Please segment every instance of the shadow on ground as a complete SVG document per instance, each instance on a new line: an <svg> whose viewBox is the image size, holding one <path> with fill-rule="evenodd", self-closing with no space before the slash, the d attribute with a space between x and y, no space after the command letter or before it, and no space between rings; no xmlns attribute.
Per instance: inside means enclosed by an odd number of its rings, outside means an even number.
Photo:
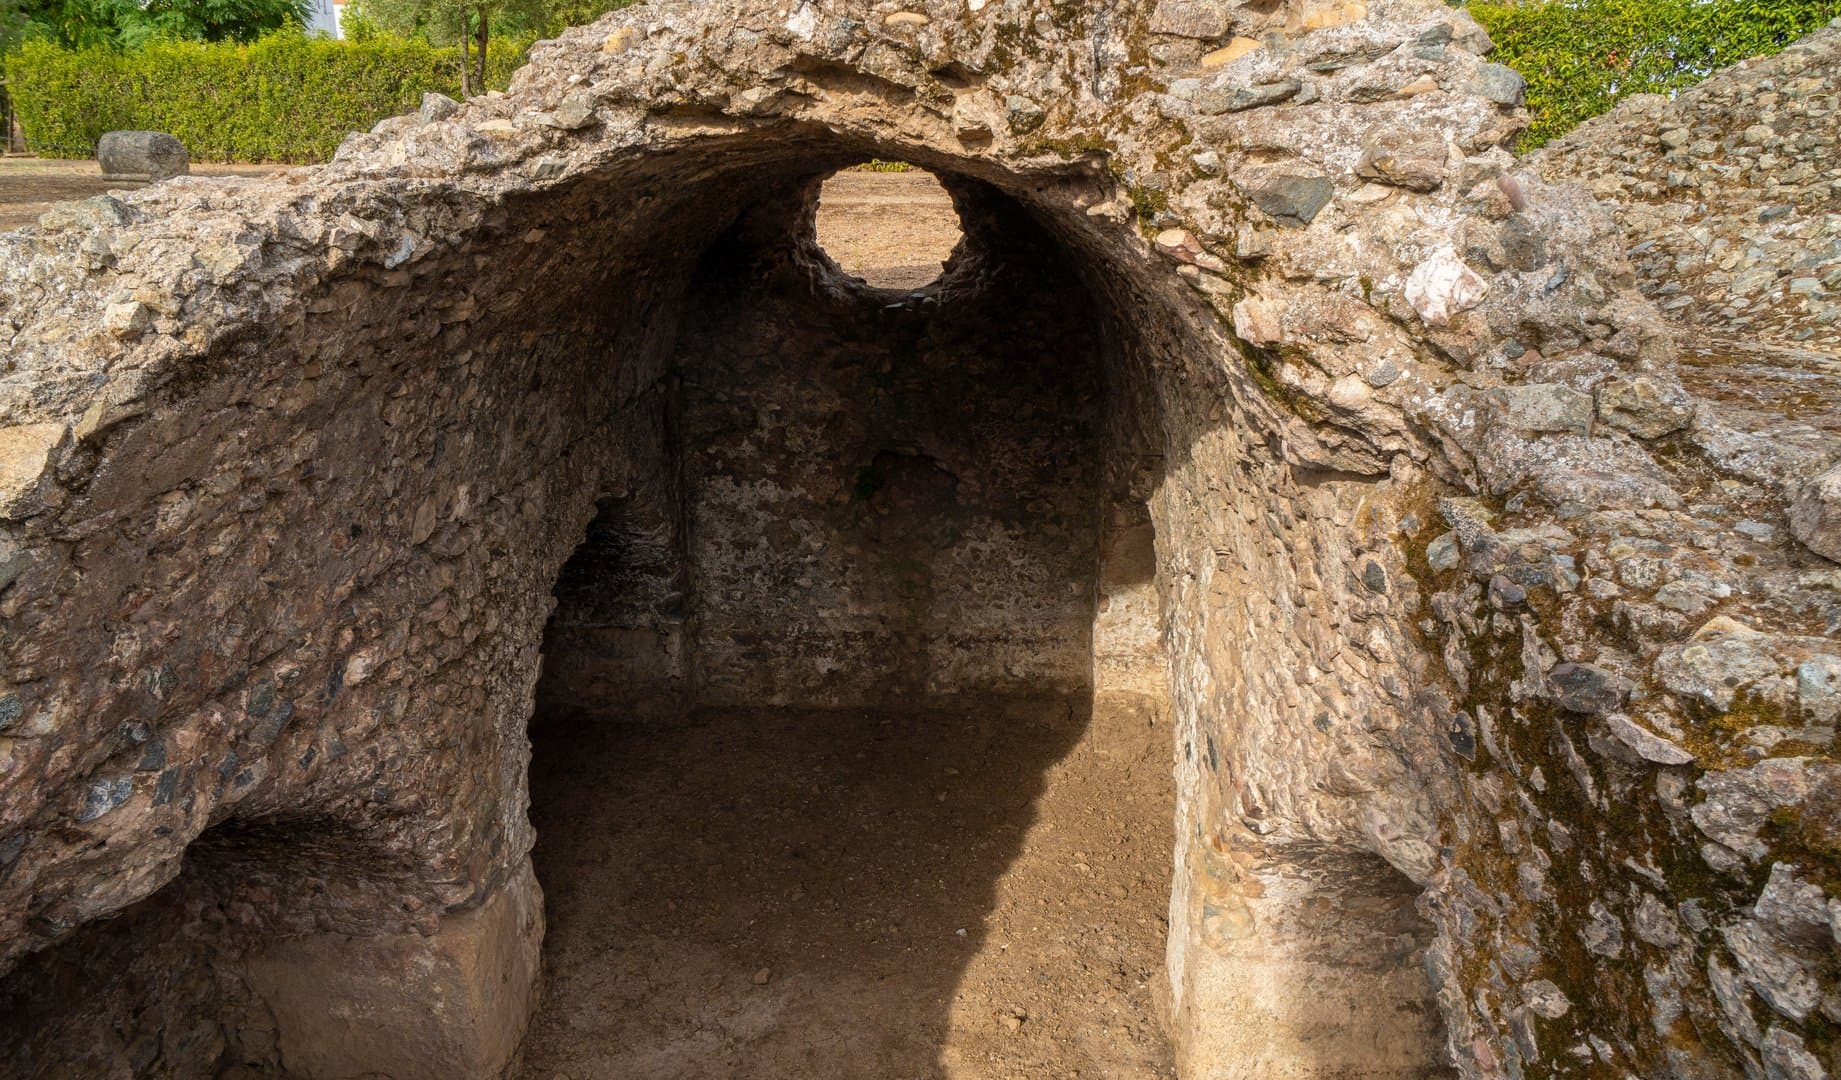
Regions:
<svg viewBox="0 0 1841 1080"><path fill-rule="evenodd" d="M1033 920L1043 940L1009 944L1010 927L989 926L1001 881L1022 852L1051 769L1083 739L1088 706L1059 702L1031 707L974 707L907 712L750 710L701 711L669 722L640 723L590 715L543 715L533 722L532 813L539 835L535 857L548 911L545 997L525 1050L525 1076L541 1078L944 1078L959 1054L982 1060L976 1076L1001 1059L1090 1063L1088 1075L1160 1077L1160 1051L1142 1015L1111 1035L1119 1013L1148 1013L1147 975L1103 970L1104 944L1081 944L1093 906L1057 894L1095 866L1071 861L1045 877L1043 895L1008 897ZM1094 889L1094 903L1123 911L1140 875L1152 897L1164 886L1135 864L1096 853L1109 842L1096 837L1093 863L1118 861L1128 883ZM982 953L1036 988L989 976L961 986L967 969ZM1160 959L1162 927L1133 925L1143 963ZM1143 822L1152 851L1167 852L1167 819ZM1026 1007L966 1003L982 993L1015 998ZM1163 751L1147 765L1167 772Z"/></svg>

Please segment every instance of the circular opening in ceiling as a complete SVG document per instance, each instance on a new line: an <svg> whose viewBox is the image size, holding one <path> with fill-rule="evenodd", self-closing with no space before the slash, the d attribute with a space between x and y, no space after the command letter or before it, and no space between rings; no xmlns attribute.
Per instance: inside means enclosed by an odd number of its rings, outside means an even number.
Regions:
<svg viewBox="0 0 1841 1080"><path fill-rule="evenodd" d="M962 236L961 223L951 197L931 172L901 163L872 162L833 174L822 184L816 219L817 242L842 271L878 289L917 289L936 281Z"/></svg>

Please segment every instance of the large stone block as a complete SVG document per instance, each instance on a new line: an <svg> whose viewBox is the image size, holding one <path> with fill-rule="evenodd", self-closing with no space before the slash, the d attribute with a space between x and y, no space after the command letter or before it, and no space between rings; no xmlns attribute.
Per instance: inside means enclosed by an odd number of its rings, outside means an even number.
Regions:
<svg viewBox="0 0 1841 1080"><path fill-rule="evenodd" d="M185 146L175 137L161 132L127 130L106 132L98 142L98 159L105 179L157 181L189 173L189 157Z"/></svg>
<svg viewBox="0 0 1841 1080"><path fill-rule="evenodd" d="M1841 465L1837 465L1804 483L1798 492L1789 510L1789 520L1792 533L1809 549L1830 560L1841 561Z"/></svg>
<svg viewBox="0 0 1841 1080"><path fill-rule="evenodd" d="M1173 1033L1180 1074L1198 1080L1319 1080L1326 1077L1399 1080L1449 1076L1438 1008L1423 962L1431 928L1413 913L1414 885L1373 856L1316 850L1291 864L1266 864L1243 877L1211 852L1193 851L1198 871L1184 898L1188 916L1171 926L1177 1015Z"/></svg>
<svg viewBox="0 0 1841 1080"><path fill-rule="evenodd" d="M387 1077L394 1080L484 1080L502 1075L522 1040L537 996L543 923L541 892L527 859L515 876L481 907L445 918L431 936L408 933L362 937L328 934L289 939L249 962L249 982L274 1015L282 1063L289 1076L312 1080Z"/></svg>

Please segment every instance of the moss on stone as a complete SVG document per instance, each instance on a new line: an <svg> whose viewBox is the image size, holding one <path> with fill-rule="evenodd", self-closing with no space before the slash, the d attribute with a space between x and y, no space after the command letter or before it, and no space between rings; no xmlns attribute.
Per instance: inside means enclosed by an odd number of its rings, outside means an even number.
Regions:
<svg viewBox="0 0 1841 1080"><path fill-rule="evenodd" d="M1771 862L1787 862L1797 864L1804 878L1821 887L1831 896L1841 895L1841 835L1810 821L1800 806L1783 806L1773 810L1759 836L1771 851L1771 859L1760 861L1762 866L1755 886L1762 888Z"/></svg>
<svg viewBox="0 0 1841 1080"><path fill-rule="evenodd" d="M1154 220L1158 214L1169 211L1168 195L1162 191L1140 185L1133 185L1127 189L1141 230L1152 229Z"/></svg>

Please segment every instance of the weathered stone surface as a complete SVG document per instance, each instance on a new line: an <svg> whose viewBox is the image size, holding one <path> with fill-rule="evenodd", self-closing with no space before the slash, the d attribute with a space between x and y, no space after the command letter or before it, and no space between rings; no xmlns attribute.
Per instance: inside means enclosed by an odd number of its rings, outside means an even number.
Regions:
<svg viewBox="0 0 1841 1080"><path fill-rule="evenodd" d="M44 508L41 492L45 490L53 452L66 436L66 427L56 423L39 423L0 428L0 520L10 520L28 517Z"/></svg>
<svg viewBox="0 0 1841 1080"><path fill-rule="evenodd" d="M1627 699L1631 688L1630 680L1592 664L1568 663L1555 666L1547 675L1556 704L1570 712L1588 714L1602 714L1620 708Z"/></svg>
<svg viewBox="0 0 1841 1080"><path fill-rule="evenodd" d="M459 104L445 95L437 93L424 93L416 117L423 123L432 123L447 119L455 114L460 108Z"/></svg>
<svg viewBox="0 0 1841 1080"><path fill-rule="evenodd" d="M187 174L189 170L189 157L185 147L177 138L165 133L148 131L111 131L101 135L97 145L97 154L102 173L106 179L156 181Z"/></svg>
<svg viewBox="0 0 1841 1080"><path fill-rule="evenodd" d="M1499 64L1484 64L1479 67L1472 84L1475 92L1481 96L1502 106L1517 107L1523 104L1526 82L1522 75L1513 69Z"/></svg>
<svg viewBox="0 0 1841 1080"><path fill-rule="evenodd" d="M1201 58L1200 65L1204 71L1212 71L1225 66L1259 49L1262 45L1257 39L1246 37L1237 37L1221 48L1210 51Z"/></svg>
<svg viewBox="0 0 1841 1080"><path fill-rule="evenodd" d="M1152 9L1149 26L1152 33L1208 40L1229 36L1235 21L1232 5L1224 0L1159 0Z"/></svg>
<svg viewBox="0 0 1841 1080"><path fill-rule="evenodd" d="M1770 849L1759 835L1784 808L1807 806L1811 793L1832 791L1831 785L1841 780L1841 767L1804 758L1773 758L1752 766L1707 772L1697 783L1706 797L1689 811L1696 826L1711 839L1754 862L1766 857ZM1812 823L1818 835L1831 829L1832 822Z"/></svg>
<svg viewBox="0 0 1841 1080"><path fill-rule="evenodd" d="M1797 492L1789 510L1790 531L1809 549L1830 560L1841 562L1841 463L1805 482Z"/></svg>
<svg viewBox="0 0 1841 1080"><path fill-rule="evenodd" d="M1039 128L1046 118L1046 113L1036 102L1024 96L1012 94L1005 99L1005 111L1011 130L1018 135L1027 134Z"/></svg>
<svg viewBox="0 0 1841 1080"><path fill-rule="evenodd" d="M1195 95L1195 102L1198 112L1209 115L1241 111L1276 104L1296 97L1302 85L1295 80L1282 80L1277 82L1242 86L1206 86ZM1306 221L1317 211L1302 212L1300 208L1310 200L1308 195L1294 192L1284 196L1292 202L1287 202L1283 212L1272 211L1263 200L1260 205L1276 216L1291 216ZM1272 200L1279 196L1267 196Z"/></svg>
<svg viewBox="0 0 1841 1080"><path fill-rule="evenodd" d="M1417 136L1411 133L1390 133L1382 139L1366 148L1356 167L1357 175L1377 182L1421 192L1434 191L1444 183L1447 164L1447 148L1438 136Z"/></svg>
<svg viewBox="0 0 1841 1080"><path fill-rule="evenodd" d="M1429 326L1441 327L1449 323L1453 316L1476 307L1488 293L1489 283L1466 264L1453 249L1446 246L1415 267L1407 280L1404 294L1407 301Z"/></svg>
<svg viewBox="0 0 1841 1080"><path fill-rule="evenodd" d="M1680 765L1692 763L1695 759L1692 753L1650 732L1622 714L1614 713L1606 717L1607 724L1616 737L1645 760L1666 765ZM1575 709L1571 711L1591 711Z"/></svg>
<svg viewBox="0 0 1841 1080"><path fill-rule="evenodd" d="M1597 408L1599 419L1640 438L1655 439L1686 429L1695 417L1692 401L1677 385L1664 384L1649 376L1639 375L1632 378L1613 377L1600 384L1597 391Z"/></svg>
<svg viewBox="0 0 1841 1080"><path fill-rule="evenodd" d="M1518 430L1532 434L1555 432L1584 432L1590 427L1593 415L1591 397L1562 384L1537 383L1501 388L1490 393L1501 410L1503 423Z"/></svg>
<svg viewBox="0 0 1841 1080"><path fill-rule="evenodd" d="M1674 95L1637 95L1539 151L1528 164L1549 179L1581 183L1610 202L1628 238L1627 250L1644 290L1674 317L1718 336L1688 345L1714 363L1729 367L1748 345L1764 343L1832 349L1841 344L1841 215L1835 213L1834 162L1841 153L1841 133L1837 132L1834 73L1841 60L1841 27L1814 33L1780 53L1742 63Z"/></svg>
<svg viewBox="0 0 1841 1080"><path fill-rule="evenodd" d="M1747 627L1731 624L1705 627L1687 644L1669 649L1657 660L1656 670L1662 685L1676 693L1721 711L1730 709L1738 695L1754 684L1779 672L1781 664L1771 653L1766 637Z"/></svg>
<svg viewBox="0 0 1841 1080"><path fill-rule="evenodd" d="M488 902L477 909L445 917L432 935L412 933L356 938L327 934L288 940L253 956L248 966L252 990L274 1016L280 1066L291 1076L338 1078L381 1074L397 1080L437 1080L502 1077L524 1034L537 991L543 923L541 894L528 864Z"/></svg>
<svg viewBox="0 0 1841 1080"><path fill-rule="evenodd" d="M1830 431L1804 397L1733 392L1730 371L1677 384L1675 334L1637 287L1657 282L1607 209L1512 156L1520 78L1484 63L1474 22L1431 0L1285 3L1216 51L1206 9L1152 27L1152 4L1040 17L989 4L906 12L840 0L794 6L657 0L539 44L509 90L352 135L329 165L233 182L195 180L52 209L34 230L0 237L0 426L11 433L0 611L0 956L20 966L7 1001L38 994L60 958L119 974L57 1019L0 1033L6 1063L84 1044L78 1075L126 1070L137 1031L198 1028L198 1055L247 1044L256 1070L289 1053L250 994L250 961L293 939L391 946L515 899L528 848L525 724L558 574L589 532L633 551L631 605L564 590L599 691L682 695L705 658L733 689L757 649L778 690L847 697L875 652L899 656L902 687L927 670L1077 678L1069 626L1096 634L1089 685L1167 686L1179 800L1169 959L1175 1038L1190 1076L1321 1061L1478 1077L1551 1072L1718 1076L1806 1068L1815 1017L1841 980L1805 932L1810 896L1788 883L1756 898L1763 868L1835 849L1834 576L1783 533L1795 487L1835 461ZM807 211L824 174L874 155L935 169L959 196L968 246L933 291L868 295L817 258ZM974 453L989 424L950 421L985 388L971 357L1070 355L1031 318L957 317L1028 293L1031 276L1085 316L1093 380L1016 383L1001 439ZM1116 545L1055 498L982 502L1092 469L1094 498L1154 538L1130 581L1075 576L1062 554ZM1782 99L1700 153L1696 119L1681 154L1812 160ZM1370 182L1362 157L1408 133L1447 149L1443 184ZM842 387L880 400L926 340L926 417L853 417ZM771 363L842 327L862 332L839 364L775 383ZM456 985L516 985L523 953L485 949ZM1800 230L1814 212L1759 188L1753 226ZM1242 111L1197 109L1202 86L1253 97L1298 90ZM677 557L697 550L726 587L692 596ZM712 437L687 459L661 434L686 414ZM112 937L106 917L129 910L170 933ZM397 1011L376 1030L454 1027ZM837 649L833 681L795 641Z"/></svg>
<svg viewBox="0 0 1841 1080"><path fill-rule="evenodd" d="M1334 185L1328 177L1314 171L1281 167L1256 170L1248 182L1248 190L1255 204L1282 224L1294 227L1308 225L1318 215L1334 195Z"/></svg>

